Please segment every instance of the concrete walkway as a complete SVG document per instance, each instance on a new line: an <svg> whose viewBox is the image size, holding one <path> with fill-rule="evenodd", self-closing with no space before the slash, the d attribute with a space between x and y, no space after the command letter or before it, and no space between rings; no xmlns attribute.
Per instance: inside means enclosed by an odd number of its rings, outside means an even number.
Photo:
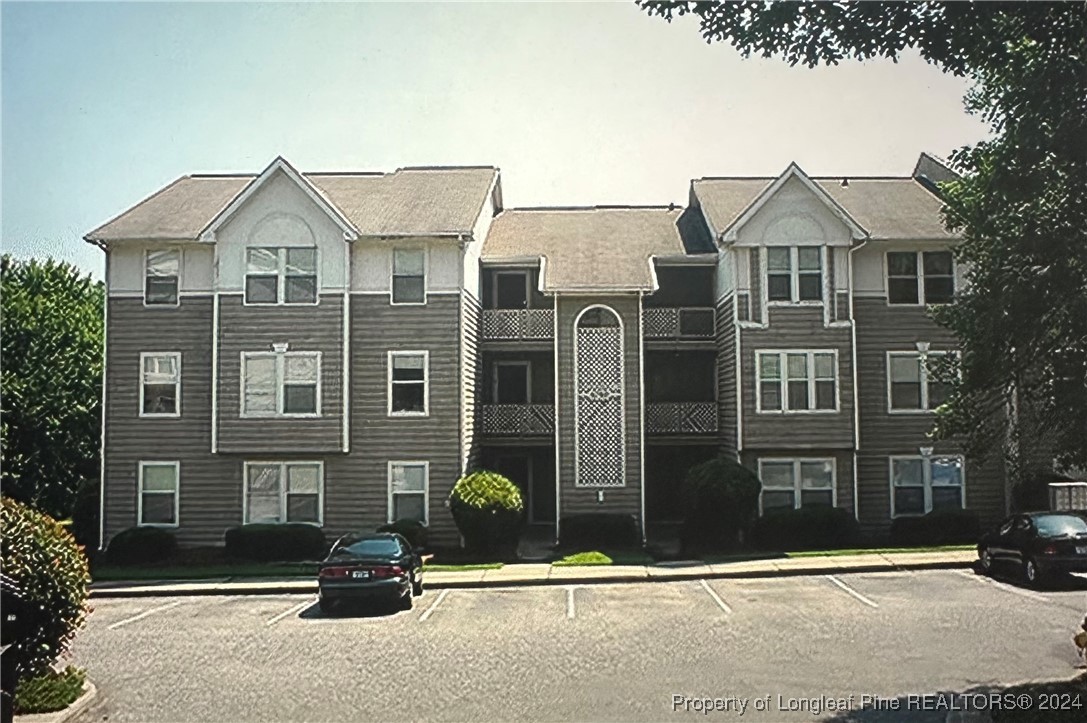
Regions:
<svg viewBox="0 0 1087 723"><path fill-rule="evenodd" d="M508 564L499 569L432 572L425 573L425 587L430 590L454 588L483 588L540 585L605 584L702 579L769 577L931 569L953 569L970 568L978 557L973 550L960 551L874 554L763 559L710 564L700 561L672 562L646 566L603 565L599 566L557 566L545 563ZM219 578L207 580L148 582L108 582L92 583L90 591L91 598L176 596L183 595L242 595L312 593L317 591L316 579L309 578Z"/></svg>

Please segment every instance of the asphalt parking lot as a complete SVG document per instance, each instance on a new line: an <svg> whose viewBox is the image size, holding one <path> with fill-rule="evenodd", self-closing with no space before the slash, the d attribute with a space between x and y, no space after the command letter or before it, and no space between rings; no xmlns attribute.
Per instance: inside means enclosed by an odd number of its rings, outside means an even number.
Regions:
<svg viewBox="0 0 1087 723"><path fill-rule="evenodd" d="M75 645L75 662L86 667L100 694L80 721L112 721L561 720L946 720L939 703L972 707L962 694L985 692L1023 680L1069 677L1077 660L1070 638L1087 610L1087 581L1079 580L1056 590L1032 591L963 571L934 571L587 586L427 591L409 612L355 612L329 617L319 613L313 596L297 595L100 599ZM848 702L848 711L814 710L839 699ZM701 713L706 698L717 711Z"/></svg>

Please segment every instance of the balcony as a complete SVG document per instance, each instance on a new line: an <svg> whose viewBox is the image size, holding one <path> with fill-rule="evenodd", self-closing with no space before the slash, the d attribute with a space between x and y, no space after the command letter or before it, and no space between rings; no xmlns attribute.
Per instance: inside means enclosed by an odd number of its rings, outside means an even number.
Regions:
<svg viewBox="0 0 1087 723"><path fill-rule="evenodd" d="M485 309L482 313L482 335L485 340L509 341L548 340L553 338L554 324L554 309L534 309Z"/></svg>
<svg viewBox="0 0 1087 723"><path fill-rule="evenodd" d="M712 340L715 336L715 313L712 307L646 307L642 312L643 335L647 339L672 340Z"/></svg>
<svg viewBox="0 0 1087 723"><path fill-rule="evenodd" d="M553 404L483 404L483 435L494 435L527 436L553 434L555 429L554 408Z"/></svg>
<svg viewBox="0 0 1087 723"><path fill-rule="evenodd" d="M717 402L678 402L676 403L647 403L645 409L645 418L646 434L711 434L717 432Z"/></svg>

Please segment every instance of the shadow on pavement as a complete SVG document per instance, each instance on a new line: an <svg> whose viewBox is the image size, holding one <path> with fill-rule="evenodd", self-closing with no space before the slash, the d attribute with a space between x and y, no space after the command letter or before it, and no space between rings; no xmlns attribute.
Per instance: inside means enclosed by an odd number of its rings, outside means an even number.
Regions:
<svg viewBox="0 0 1087 723"><path fill-rule="evenodd" d="M841 711L821 719L826 723L896 723L903 720L912 723L972 723L992 720L991 711L997 705L1002 704L1002 699L994 701L993 696L1000 696L1003 686L993 685L982 685L959 691L933 691L904 694L894 697L880 697L874 700L862 700L859 696L852 709Z"/></svg>
<svg viewBox="0 0 1087 723"><path fill-rule="evenodd" d="M377 603L342 603L336 606L328 613L322 612L316 601L298 613L298 617L304 620L327 619L378 618L390 618L403 611L392 605Z"/></svg>
<svg viewBox="0 0 1087 723"><path fill-rule="evenodd" d="M975 563L971 570L980 577L989 577L994 580L1025 589L1046 592L1080 592L1087 591L1087 574L1069 574L1047 579L1033 586L1029 585L1022 577L1006 570L995 570L991 575L982 571L979 564Z"/></svg>

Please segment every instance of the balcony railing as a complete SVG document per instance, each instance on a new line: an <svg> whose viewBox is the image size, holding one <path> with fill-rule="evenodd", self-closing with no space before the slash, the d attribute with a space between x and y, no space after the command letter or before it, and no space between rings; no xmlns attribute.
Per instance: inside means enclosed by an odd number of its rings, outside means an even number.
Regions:
<svg viewBox="0 0 1087 723"><path fill-rule="evenodd" d="M554 309L484 309L482 317L482 334L484 339L491 340L548 340L553 337L554 321Z"/></svg>
<svg viewBox="0 0 1087 723"><path fill-rule="evenodd" d="M554 406L550 404L492 404L483 406L483 433L487 435L538 435L553 434L555 429Z"/></svg>
<svg viewBox="0 0 1087 723"><path fill-rule="evenodd" d="M713 402L685 402L681 403L646 403L645 418L646 432L650 434L696 434L713 433L717 431L717 404Z"/></svg>
<svg viewBox="0 0 1087 723"><path fill-rule="evenodd" d="M715 335L715 313L713 308L707 307L649 307L642 310L643 334L646 339L712 339Z"/></svg>

